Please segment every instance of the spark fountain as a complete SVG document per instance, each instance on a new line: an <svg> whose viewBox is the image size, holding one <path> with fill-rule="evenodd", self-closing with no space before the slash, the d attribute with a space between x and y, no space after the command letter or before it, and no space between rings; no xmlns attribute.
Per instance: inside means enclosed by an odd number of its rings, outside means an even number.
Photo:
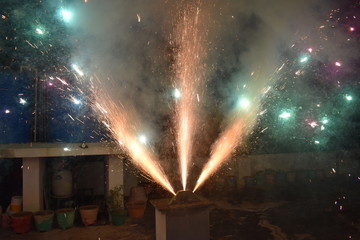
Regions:
<svg viewBox="0 0 360 240"><path fill-rule="evenodd" d="M197 181L193 192L195 192L206 180L208 178L218 170L223 163L228 159L239 144L239 142L249 129L251 129L252 125L251 123L254 123L254 119L256 116L256 111L253 110L252 112L246 115L246 117L238 117L228 128L224 130L220 137L215 143L212 148L211 156L209 160L205 165Z"/></svg>
<svg viewBox="0 0 360 240"><path fill-rule="evenodd" d="M189 7L184 13L184 15L177 26L175 37L175 43L179 45L179 51L176 58L175 71L175 83L181 94L176 107L176 112L174 121L177 129L177 143L179 164L183 190L186 190L187 186L187 181L191 155L191 148L193 144L193 138L196 127L196 119L197 105L200 100L199 94L203 80L203 71L201 62L204 54L203 34L198 26L201 20L199 15L200 7L195 5Z"/></svg>
<svg viewBox="0 0 360 240"><path fill-rule="evenodd" d="M171 185L153 153L150 152L137 138L133 128L130 126L134 127L135 117L130 115L132 115L130 110L125 108L121 103L116 104L113 100L108 92L106 92L104 87L96 88L103 85L100 79L95 76L92 83L94 94L94 102L93 109L97 112L99 116L102 116L104 125L106 126L120 145L124 146L125 149L129 154L133 163L147 174L152 177L152 179L166 189L166 190L175 195L173 188Z"/></svg>
<svg viewBox="0 0 360 240"><path fill-rule="evenodd" d="M195 4L186 9L182 21L178 22L176 41L180 48L176 58L175 71L177 89L180 89L181 94L176 107L175 122L177 133L177 141L179 164L183 190L178 192L172 199L164 199L152 200L151 203L155 209L156 235L156 240L164 240L168 239L177 240L187 239L192 240L206 240L210 238L209 223L209 214L211 203L195 194L187 189L187 181L189 169L193 139L197 123L196 120L197 105L200 101L199 93L204 79L202 65L203 58L205 57L204 45L202 37L207 34L202 33L199 26L200 16L200 7Z"/></svg>
<svg viewBox="0 0 360 240"><path fill-rule="evenodd" d="M204 20L200 10L200 1L186 8L175 29L174 39L170 40L177 50L175 58L174 71L174 84L177 91L176 109L173 121L176 129L176 137L180 176L183 190L176 193L171 185L153 153L143 146L135 136L134 113L120 103L116 104L107 92L94 92L95 101L94 108L104 118L103 122L115 138L127 151L134 163L142 170L150 176L159 184L175 196L171 199L159 199L150 201L156 210L156 240L175 239L193 239L201 240L209 239L209 213L212 203L198 196L194 192L200 188L208 178L216 172L225 161L229 158L241 141L243 136L247 134L254 124L260 104L258 100L254 98L252 103L246 99L241 100L241 109L233 114L233 119L214 144L209 161L205 164L193 190L188 190L188 180L192 154L192 147L194 143L194 136L197 128L198 112L202 93L205 69L206 45L205 38L207 34L205 28L199 24ZM258 96L259 84L251 91L253 96ZM96 77L93 86L101 86L101 81ZM94 88L99 91L100 88Z"/></svg>

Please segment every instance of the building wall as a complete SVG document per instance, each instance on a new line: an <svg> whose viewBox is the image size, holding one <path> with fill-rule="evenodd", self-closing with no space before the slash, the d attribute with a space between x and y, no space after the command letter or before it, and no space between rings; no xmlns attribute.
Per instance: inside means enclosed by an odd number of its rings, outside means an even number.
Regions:
<svg viewBox="0 0 360 240"><path fill-rule="evenodd" d="M104 161L96 161L92 162L87 162L82 166L79 178L78 186L78 189L92 189L94 195L104 195L105 193L105 181L104 177L105 177Z"/></svg>
<svg viewBox="0 0 360 240"><path fill-rule="evenodd" d="M234 160L237 166L236 173L238 180L242 180L244 176L254 176L259 171L270 169L280 171L316 170L321 168L328 176L335 173L340 174L351 174L359 168L359 162L360 150L353 150L351 151L333 152L329 153L325 152L309 153L297 153L275 154L251 155L235 159Z"/></svg>

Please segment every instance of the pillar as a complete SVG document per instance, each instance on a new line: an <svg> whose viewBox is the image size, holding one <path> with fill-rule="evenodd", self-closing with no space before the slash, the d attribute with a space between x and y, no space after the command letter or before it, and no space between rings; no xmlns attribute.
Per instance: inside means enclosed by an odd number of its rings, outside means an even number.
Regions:
<svg viewBox="0 0 360 240"><path fill-rule="evenodd" d="M108 192L115 187L120 185L124 186L124 160L120 157L116 155L110 155L107 157L106 164L106 180L107 178L106 187L106 192Z"/></svg>
<svg viewBox="0 0 360 240"><path fill-rule="evenodd" d="M23 158L23 211L30 211L34 212L36 211L43 210L43 189L44 167L45 163L43 158L33 157L35 158Z"/></svg>

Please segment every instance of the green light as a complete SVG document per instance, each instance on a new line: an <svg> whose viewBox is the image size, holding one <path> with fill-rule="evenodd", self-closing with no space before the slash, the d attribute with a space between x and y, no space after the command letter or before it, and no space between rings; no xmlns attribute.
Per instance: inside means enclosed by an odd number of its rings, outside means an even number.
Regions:
<svg viewBox="0 0 360 240"><path fill-rule="evenodd" d="M291 113L284 111L286 112L283 112L278 116L283 119L287 119L291 117Z"/></svg>
<svg viewBox="0 0 360 240"><path fill-rule="evenodd" d="M323 117L321 121L323 124L328 124L329 122L329 120L325 117Z"/></svg>
<svg viewBox="0 0 360 240"><path fill-rule="evenodd" d="M353 99L354 98L350 95L345 95L345 99L348 101L352 101Z"/></svg>
<svg viewBox="0 0 360 240"><path fill-rule="evenodd" d="M316 140L313 142L316 144L320 144L320 141Z"/></svg>
<svg viewBox="0 0 360 240"><path fill-rule="evenodd" d="M45 33L44 30L38 27L35 29L35 30L37 34L42 35Z"/></svg>
<svg viewBox="0 0 360 240"><path fill-rule="evenodd" d="M309 59L306 55L304 58L303 56L300 60L301 63L304 63L308 61Z"/></svg>
<svg viewBox="0 0 360 240"><path fill-rule="evenodd" d="M302 53L299 58L299 60L298 58L299 63L304 64L308 62L310 60L311 56L309 53Z"/></svg>

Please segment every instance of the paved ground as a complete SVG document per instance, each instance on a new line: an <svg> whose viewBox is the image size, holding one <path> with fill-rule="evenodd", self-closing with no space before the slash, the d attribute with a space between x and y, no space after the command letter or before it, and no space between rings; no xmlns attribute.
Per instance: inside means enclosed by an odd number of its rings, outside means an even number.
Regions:
<svg viewBox="0 0 360 240"><path fill-rule="evenodd" d="M295 185L279 187L255 188L232 191L220 191L213 190L209 192L204 191L202 194L214 201L215 205L210 214L210 230L211 240L229 240L233 239L250 240L333 240L360 239L360 206L359 182L331 179L318 184L306 185ZM124 239L155 240L155 223L154 210L150 205L146 211L144 218L138 220L128 219L123 226L113 226L108 224L95 226L84 227L78 222L75 227L67 230L62 230L55 228L49 232L39 233L33 230L25 234L15 234L9 229L0 229L0 239L27 240L43 239L62 240L84 239L89 240L107 240Z"/></svg>

